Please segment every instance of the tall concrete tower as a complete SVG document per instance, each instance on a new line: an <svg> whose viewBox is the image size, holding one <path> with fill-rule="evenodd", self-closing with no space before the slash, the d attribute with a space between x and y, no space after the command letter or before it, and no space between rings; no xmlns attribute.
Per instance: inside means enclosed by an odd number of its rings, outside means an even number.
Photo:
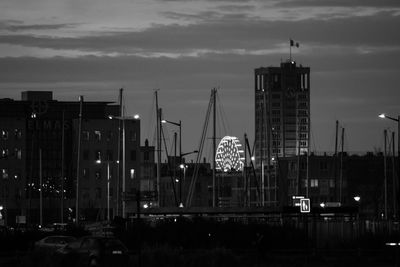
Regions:
<svg viewBox="0 0 400 267"><path fill-rule="evenodd" d="M274 158L292 156L304 154L309 151L310 131L310 67L297 66L295 61L288 60L280 65L280 67L262 67L255 69L255 148L256 166L260 167L262 160L265 165Z"/></svg>

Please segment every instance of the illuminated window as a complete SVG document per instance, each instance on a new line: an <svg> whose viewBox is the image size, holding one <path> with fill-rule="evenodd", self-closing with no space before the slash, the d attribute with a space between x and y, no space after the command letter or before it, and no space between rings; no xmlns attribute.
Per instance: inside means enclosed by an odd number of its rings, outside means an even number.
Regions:
<svg viewBox="0 0 400 267"><path fill-rule="evenodd" d="M2 139L7 140L8 138L8 131L7 130L3 130L2 129L1 134Z"/></svg>
<svg viewBox="0 0 400 267"><path fill-rule="evenodd" d="M8 149L4 148L6 149L2 149L1 152L1 158L7 158L8 156Z"/></svg>
<svg viewBox="0 0 400 267"><path fill-rule="evenodd" d="M330 188L334 188L335 187L335 183L334 179L329 179L329 186Z"/></svg>
<svg viewBox="0 0 400 267"><path fill-rule="evenodd" d="M136 141L136 132L132 131L130 131L130 139L132 142Z"/></svg>
<svg viewBox="0 0 400 267"><path fill-rule="evenodd" d="M101 132L97 130L95 131L94 132L96 141L101 141Z"/></svg>
<svg viewBox="0 0 400 267"><path fill-rule="evenodd" d="M8 171L7 169L1 169L1 174L3 179L8 179L9 178Z"/></svg>
<svg viewBox="0 0 400 267"><path fill-rule="evenodd" d="M101 178L101 170L97 170L95 173L95 176L96 180L102 179Z"/></svg>
<svg viewBox="0 0 400 267"><path fill-rule="evenodd" d="M318 179L311 179L310 182L310 186L313 187L318 187Z"/></svg>
<svg viewBox="0 0 400 267"><path fill-rule="evenodd" d="M21 178L21 174L19 173L15 173L14 175L14 179L17 180L19 180Z"/></svg>
<svg viewBox="0 0 400 267"><path fill-rule="evenodd" d="M97 161L101 161L101 151L95 151L95 160Z"/></svg>
<svg viewBox="0 0 400 267"><path fill-rule="evenodd" d="M17 148L14 149L15 157L17 159L21 159L22 157L22 153L21 149Z"/></svg>
<svg viewBox="0 0 400 267"><path fill-rule="evenodd" d="M135 169L130 169L130 178L133 179L135 178Z"/></svg>
<svg viewBox="0 0 400 267"><path fill-rule="evenodd" d="M83 178L88 179L89 177L89 169L88 168L84 168L83 171Z"/></svg>

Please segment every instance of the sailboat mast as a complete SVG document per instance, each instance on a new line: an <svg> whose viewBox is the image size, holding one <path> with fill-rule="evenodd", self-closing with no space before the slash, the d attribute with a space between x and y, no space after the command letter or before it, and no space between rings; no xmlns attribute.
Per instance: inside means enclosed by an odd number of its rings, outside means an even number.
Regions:
<svg viewBox="0 0 400 267"><path fill-rule="evenodd" d="M161 143L160 145L161 139L161 125L159 108L158 103L158 90L155 91L156 105L156 124L157 144L157 206L160 207L160 174L161 166L160 168L161 156Z"/></svg>
<svg viewBox="0 0 400 267"><path fill-rule="evenodd" d="M212 175L213 183L213 207L216 207L216 88L214 88L212 92L213 98L213 135L212 140L213 138L213 154L212 152L213 158L213 177Z"/></svg>

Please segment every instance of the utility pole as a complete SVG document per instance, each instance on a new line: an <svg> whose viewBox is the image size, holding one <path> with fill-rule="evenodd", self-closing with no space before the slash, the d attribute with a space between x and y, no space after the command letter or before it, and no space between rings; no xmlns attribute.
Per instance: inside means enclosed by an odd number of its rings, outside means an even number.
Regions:
<svg viewBox="0 0 400 267"><path fill-rule="evenodd" d="M39 194L40 200L40 225L42 228L43 224L43 189L42 168L42 150L43 149L39 148L39 176L40 190Z"/></svg>
<svg viewBox="0 0 400 267"><path fill-rule="evenodd" d="M396 180L395 161L395 132L392 132L392 191L393 197L392 195L393 201L393 218L396 219L397 219L397 215L396 192Z"/></svg>
<svg viewBox="0 0 400 267"><path fill-rule="evenodd" d="M387 131L385 128L384 133L384 217L386 221L387 219L387 168L386 164L387 150Z"/></svg>
<svg viewBox="0 0 400 267"><path fill-rule="evenodd" d="M161 143L161 138L160 133L161 135L161 130L160 113L158 103L158 90L155 90L156 108L156 132L157 138L156 142L157 156L157 206L160 207L160 174L161 166L160 168L161 156L161 146L160 141Z"/></svg>
<svg viewBox="0 0 400 267"><path fill-rule="evenodd" d="M80 159L81 141L82 121L82 116L83 100L83 96L80 96L79 98L80 102L79 117L78 136L78 140L77 157L77 166L76 185L76 193L75 218L76 222L75 222L78 226L79 222L79 186L80 166Z"/></svg>
<svg viewBox="0 0 400 267"><path fill-rule="evenodd" d="M62 135L61 154L61 182L60 180L61 186L61 194L60 207L60 211L61 223L64 223L64 147L65 137L64 130L65 116L65 112L63 109L62 116Z"/></svg>
<svg viewBox="0 0 400 267"><path fill-rule="evenodd" d="M213 207L216 207L216 158L215 160L216 156L216 89L215 87L212 91L213 95L213 139L213 154L212 152L213 158Z"/></svg>
<svg viewBox="0 0 400 267"><path fill-rule="evenodd" d="M339 196L339 200L341 204L342 202L342 196L343 178L343 162L344 144L344 132L345 130L342 126L341 141L341 147L340 164L340 179Z"/></svg>

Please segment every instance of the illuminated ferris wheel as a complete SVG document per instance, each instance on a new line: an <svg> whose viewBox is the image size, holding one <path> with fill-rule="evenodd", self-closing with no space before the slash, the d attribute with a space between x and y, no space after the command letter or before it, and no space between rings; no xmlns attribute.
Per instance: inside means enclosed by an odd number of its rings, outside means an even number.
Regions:
<svg viewBox="0 0 400 267"><path fill-rule="evenodd" d="M229 136L225 136L220 142L217 149L216 154L216 169L224 172L228 172L233 170L238 171L242 171L244 163L243 162L244 158L243 155L244 151L241 149L241 145L237 137Z"/></svg>

